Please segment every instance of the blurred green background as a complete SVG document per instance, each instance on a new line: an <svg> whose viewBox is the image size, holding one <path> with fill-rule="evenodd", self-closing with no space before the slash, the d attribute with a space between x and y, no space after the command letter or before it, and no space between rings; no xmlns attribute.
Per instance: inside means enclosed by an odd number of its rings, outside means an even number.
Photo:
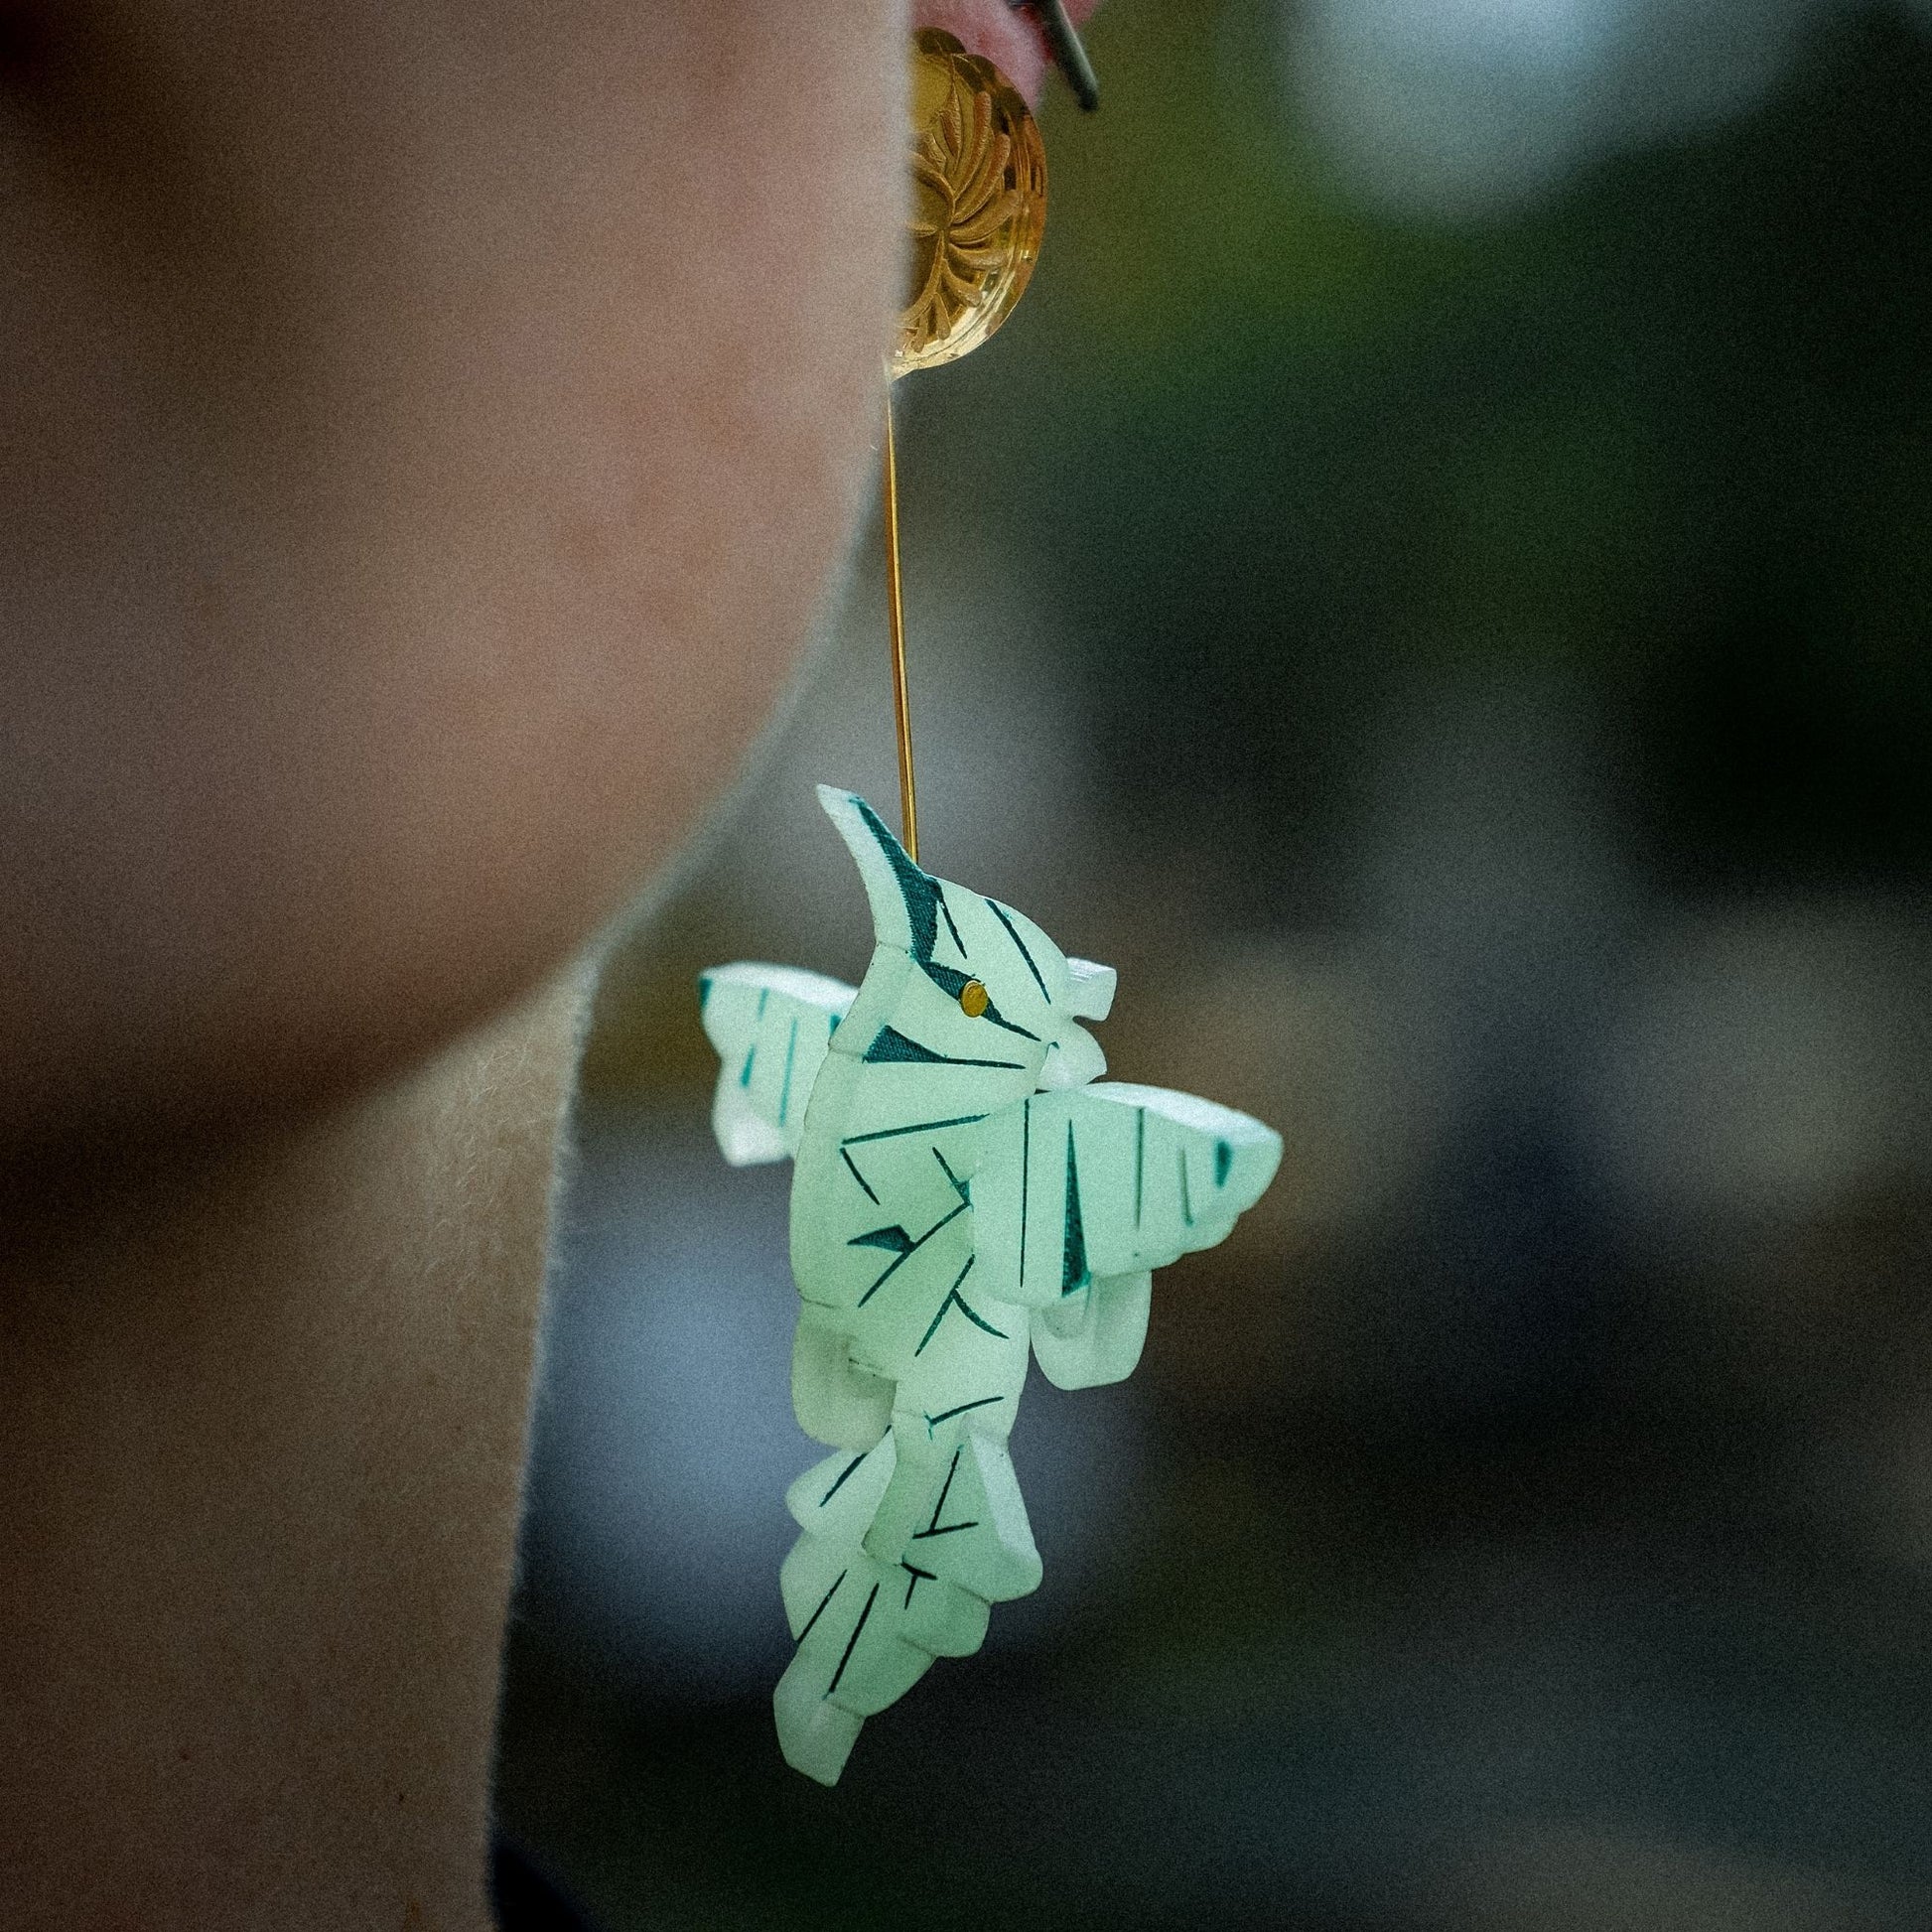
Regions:
<svg viewBox="0 0 1932 1932"><path fill-rule="evenodd" d="M822 777L894 803L877 531L827 614L812 676L747 785L609 974L577 1131L506 1696L500 1817L605 1928L1278 1927L1305 1932L1920 1928L1932 1922L1932 11L1796 0L1113 0L1090 35L1106 106L1047 114L1052 213L1033 292L985 351L900 389L907 597L926 863L1029 910L1066 947L1122 970L1105 1043L1115 1074L1209 1093L1283 1129L1283 1175L1227 1246L1160 1276L1146 1360L1131 1384L1069 1396L1035 1382L1014 1445L1047 1572L975 1661L942 1664L866 1732L836 1792L800 1780L777 1757L767 1696L788 1652L776 1586L786 1480L820 1453L790 1424L783 1171L730 1172L711 1150L695 971L743 955L857 977L870 947L861 895L808 787Z"/></svg>

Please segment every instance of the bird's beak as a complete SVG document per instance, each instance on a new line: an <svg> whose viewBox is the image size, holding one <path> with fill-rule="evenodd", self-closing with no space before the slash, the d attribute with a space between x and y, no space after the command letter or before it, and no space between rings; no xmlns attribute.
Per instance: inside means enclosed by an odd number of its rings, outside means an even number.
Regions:
<svg viewBox="0 0 1932 1932"><path fill-rule="evenodd" d="M1047 1090L1084 1086L1106 1072L1106 1060L1098 1041L1083 1028L1069 1023L1052 1038L1039 1078L1040 1089Z"/></svg>

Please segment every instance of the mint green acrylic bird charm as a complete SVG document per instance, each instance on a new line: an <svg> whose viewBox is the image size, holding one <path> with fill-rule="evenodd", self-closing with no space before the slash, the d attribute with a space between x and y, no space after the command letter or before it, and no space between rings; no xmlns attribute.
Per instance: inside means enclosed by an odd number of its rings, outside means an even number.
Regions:
<svg viewBox="0 0 1932 1932"><path fill-rule="evenodd" d="M800 1427L836 1451L797 1478L785 1498L801 1533L780 1570L782 1596L797 1650L774 1695L779 1743L792 1766L828 1784L836 1782L864 1721L900 1697L938 1657L970 1655L987 1633L989 1605L1034 1590L1042 1572L1008 1445L1032 1353L1050 1382L1067 1390L1121 1380L1137 1365L1148 1324L1152 1270L1220 1241L1275 1175L1281 1139L1254 1119L1179 1092L1102 1081L1102 1050L1080 1022L1104 1019L1115 993L1113 970L1068 957L1025 914L921 871L863 799L822 785L818 795L861 869L877 947L859 989L793 968L740 962L702 975L703 1026L721 1057L713 1119L721 1150L734 1166L793 1158L789 1249L800 1301L791 1385Z"/></svg>
<svg viewBox="0 0 1932 1932"><path fill-rule="evenodd" d="M779 1574L796 1652L774 1695L779 1743L794 1768L834 1784L866 1719L893 1704L941 1656L969 1656L985 1639L990 1605L1035 1589L1042 1569L1007 1446L1032 1354L1049 1381L1067 1390L1124 1379L1138 1362L1148 1324L1152 1270L1219 1242L1272 1180L1282 1153L1278 1135L1250 1117L1177 1092L1099 1081L1106 1061L1081 1022L1105 1019L1115 991L1113 970L1068 957L1023 913L920 870L898 573L896 470L890 386L885 415L885 531L903 848L863 799L822 785L818 795L859 866L870 903L877 949L858 989L798 969L741 962L702 975L703 1025L721 1059L713 1115L721 1150L734 1166L793 1158L789 1251L800 1300L791 1388L799 1425L835 1452L796 1478L785 1500L801 1532ZM926 29L914 37L911 133L914 290L889 369L895 376L951 360L991 337L1027 284L1044 221L1044 158L1028 106L997 69L947 35ZM1040 8L1049 46L1087 106L1093 77L1062 8Z"/></svg>

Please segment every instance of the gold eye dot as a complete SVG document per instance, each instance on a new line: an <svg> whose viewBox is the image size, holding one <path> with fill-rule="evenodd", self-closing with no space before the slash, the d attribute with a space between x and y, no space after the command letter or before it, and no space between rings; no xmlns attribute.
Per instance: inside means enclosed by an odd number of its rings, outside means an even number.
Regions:
<svg viewBox="0 0 1932 1932"><path fill-rule="evenodd" d="M958 995L960 1007L968 1017L979 1018L985 1014L990 1003L987 991L983 983L975 979L967 982Z"/></svg>

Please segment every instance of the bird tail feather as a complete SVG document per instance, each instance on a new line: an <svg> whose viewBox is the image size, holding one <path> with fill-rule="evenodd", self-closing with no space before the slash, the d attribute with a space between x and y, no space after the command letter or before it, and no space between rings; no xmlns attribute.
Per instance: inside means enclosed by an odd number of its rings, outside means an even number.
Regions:
<svg viewBox="0 0 1932 1932"><path fill-rule="evenodd" d="M802 1531L781 1569L781 1591L797 1650L773 1697L781 1750L793 1767L827 1785L836 1783L865 1719L895 1703L941 1656L969 1656L984 1642L992 1602L1025 1594L1039 1582L1040 1565L1011 1459L1003 1443L970 1429L940 1454L903 1451L891 1428L868 1450L836 1453L802 1473L787 1493L787 1506Z"/></svg>

